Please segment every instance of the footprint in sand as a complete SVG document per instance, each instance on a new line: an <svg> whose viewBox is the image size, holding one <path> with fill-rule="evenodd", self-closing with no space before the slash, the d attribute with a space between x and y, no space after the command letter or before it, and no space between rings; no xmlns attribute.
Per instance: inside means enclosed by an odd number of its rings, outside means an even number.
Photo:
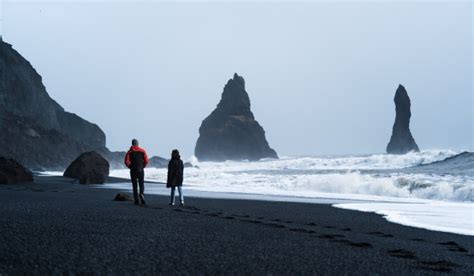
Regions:
<svg viewBox="0 0 474 276"><path fill-rule="evenodd" d="M438 244L443 245L445 245L449 251L457 252L466 253L469 251L455 242L454 241L450 241L448 242L442 242Z"/></svg>
<svg viewBox="0 0 474 276"><path fill-rule="evenodd" d="M459 265L449 261L442 260L440 261L421 261L417 263L417 268L430 270L440 272L449 272L451 271L453 267L459 267Z"/></svg>
<svg viewBox="0 0 474 276"><path fill-rule="evenodd" d="M276 228L286 228L286 226L284 225L279 224L275 223L265 223L264 225Z"/></svg>
<svg viewBox="0 0 474 276"><path fill-rule="evenodd" d="M218 217L221 215L218 213L208 213L210 214L206 214L206 216L214 217Z"/></svg>
<svg viewBox="0 0 474 276"><path fill-rule="evenodd" d="M335 239L335 236L331 235L319 235L318 238L327 239Z"/></svg>
<svg viewBox="0 0 474 276"><path fill-rule="evenodd" d="M421 238L414 238L409 240L420 242L426 242L426 240Z"/></svg>
<svg viewBox="0 0 474 276"><path fill-rule="evenodd" d="M330 242L339 243L358 248L370 248L374 247L369 243L363 242L353 242L349 240L345 239L334 239L343 235L323 235L318 237L326 238L330 240Z"/></svg>
<svg viewBox="0 0 474 276"><path fill-rule="evenodd" d="M328 225L322 227L325 227L323 228L330 229L335 229L336 227Z"/></svg>
<svg viewBox="0 0 474 276"><path fill-rule="evenodd" d="M378 236L381 237L391 238L395 237L391 234L386 234L382 232L377 231L373 232L369 232L366 234Z"/></svg>
<svg viewBox="0 0 474 276"><path fill-rule="evenodd" d="M353 247L362 248L370 248L374 247L369 243L363 242L358 243L356 242L351 242L349 245Z"/></svg>
<svg viewBox="0 0 474 276"><path fill-rule="evenodd" d="M416 255L412 252L404 249L398 249L394 250L389 250L388 252L390 256L399 258L410 259L417 259Z"/></svg>
<svg viewBox="0 0 474 276"><path fill-rule="evenodd" d="M306 233L311 234L316 232L312 230L308 230L303 228L290 228L289 230L293 232L304 233Z"/></svg>
<svg viewBox="0 0 474 276"><path fill-rule="evenodd" d="M242 219L239 221L250 223L259 224L263 223L261 221L249 219Z"/></svg>

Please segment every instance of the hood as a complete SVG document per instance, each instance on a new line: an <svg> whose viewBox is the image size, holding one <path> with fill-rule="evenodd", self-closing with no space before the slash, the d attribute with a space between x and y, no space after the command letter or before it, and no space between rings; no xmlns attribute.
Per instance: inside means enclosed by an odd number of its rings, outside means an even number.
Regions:
<svg viewBox="0 0 474 276"><path fill-rule="evenodd" d="M130 151L145 151L143 149L138 146L131 146L130 149Z"/></svg>

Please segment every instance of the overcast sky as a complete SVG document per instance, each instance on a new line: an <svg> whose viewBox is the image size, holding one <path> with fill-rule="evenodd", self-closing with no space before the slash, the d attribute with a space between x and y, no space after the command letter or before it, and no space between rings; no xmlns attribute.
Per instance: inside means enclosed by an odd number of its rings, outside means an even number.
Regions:
<svg viewBox="0 0 474 276"><path fill-rule="evenodd" d="M226 82L236 71L244 77L255 117L264 128L270 145L282 156L384 152L389 139L395 115L393 97L399 82L405 86L412 100L412 133L421 149L445 148L473 150L474 128L472 13L472 1L402 2L268 2L156 2L150 1L113 3L109 2L33 2L3 1L3 39L12 44L39 72L50 95L67 110L99 125L107 135L107 145L113 150L126 150L132 137L138 138L151 155L168 156L171 149L178 148L186 158L192 155L201 122L217 105Z"/></svg>

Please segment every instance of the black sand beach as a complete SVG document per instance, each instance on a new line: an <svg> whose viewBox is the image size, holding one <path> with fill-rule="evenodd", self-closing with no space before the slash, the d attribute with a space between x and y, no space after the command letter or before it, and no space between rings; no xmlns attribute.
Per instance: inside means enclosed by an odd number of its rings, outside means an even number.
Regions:
<svg viewBox="0 0 474 276"><path fill-rule="evenodd" d="M117 190L97 189L77 184L61 177L36 177L36 184L0 185L0 275L25 274L94 273L129 274L256 274L263 273L286 274L388 274L392 275L450 273L469 275L474 273L474 237L430 231L389 223L379 215L333 208L329 205L257 201L186 198L187 207L172 207L167 205L168 197L147 195L148 207L135 206L129 202L117 202L112 200Z"/></svg>

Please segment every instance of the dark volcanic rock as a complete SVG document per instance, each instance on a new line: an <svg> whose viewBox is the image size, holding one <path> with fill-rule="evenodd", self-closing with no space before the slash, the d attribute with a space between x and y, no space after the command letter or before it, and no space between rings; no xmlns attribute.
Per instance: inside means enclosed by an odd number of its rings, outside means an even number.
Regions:
<svg viewBox="0 0 474 276"><path fill-rule="evenodd" d="M192 168L195 166L193 164L189 162L185 162L184 164L184 168Z"/></svg>
<svg viewBox="0 0 474 276"><path fill-rule="evenodd" d="M105 135L98 126L87 121L74 114L67 112L56 102L50 98L42 82L42 78L35 70L32 65L8 44L0 40L0 143L4 146L0 147L0 155L11 157L30 168L39 170L44 169L63 169L67 166L69 161L85 151L95 150L105 154L109 152L105 145Z"/></svg>
<svg viewBox="0 0 474 276"><path fill-rule="evenodd" d="M132 197L130 195L122 193L118 193L114 198L113 200L116 201L133 201Z"/></svg>
<svg viewBox="0 0 474 276"><path fill-rule="evenodd" d="M240 76L234 73L234 77L228 81L224 88L221 100L214 111L203 121L199 131L200 135L197 141L195 149L195 154L198 159L204 161L214 161L237 160L258 160L262 158L278 158L276 153L269 145L265 137L265 131L255 119L250 107L250 100L245 88L245 80Z"/></svg>
<svg viewBox="0 0 474 276"><path fill-rule="evenodd" d="M12 159L8 159L0 156L0 184L13 184L18 183L33 182L33 177L31 171L30 171L16 161Z"/></svg>
<svg viewBox="0 0 474 276"><path fill-rule="evenodd" d="M71 164L64 173L65 177L73 178L79 180L79 184L103 184L108 176L110 167L108 161L98 153L93 151L91 152L86 152L82 154L75 160Z"/></svg>
<svg viewBox="0 0 474 276"><path fill-rule="evenodd" d="M158 168L167 168L169 160L158 156L153 156L153 157L149 159L149 163L147 166L147 167Z"/></svg>
<svg viewBox="0 0 474 276"><path fill-rule="evenodd" d="M147 167L158 168L166 168L168 167L169 159L157 156L153 156L153 157L149 159L149 163ZM190 168L195 166L190 162L185 162L184 164L184 168Z"/></svg>
<svg viewBox="0 0 474 276"><path fill-rule="evenodd" d="M420 151L410 131L409 126L411 114L411 104L410 99L405 88L400 84L395 95L394 101L396 106L396 117L391 138L386 150L390 154L404 154L411 151Z"/></svg>

